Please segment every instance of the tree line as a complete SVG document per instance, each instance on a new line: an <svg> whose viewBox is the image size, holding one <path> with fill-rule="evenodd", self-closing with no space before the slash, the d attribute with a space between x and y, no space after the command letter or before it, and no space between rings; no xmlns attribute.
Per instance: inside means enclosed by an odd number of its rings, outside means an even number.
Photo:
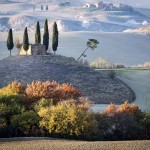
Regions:
<svg viewBox="0 0 150 150"><path fill-rule="evenodd" d="M52 36L52 48L54 52L55 55L57 50L58 44L58 36L59 34L57 24L56 22L53 23ZM48 50L49 46L49 32L48 25L48 21L46 18L44 25L43 42L42 44L45 46L46 51ZM10 55L11 57L11 52L14 47L13 34L12 28L10 28L8 34L7 43L6 41L7 45L7 49L10 51ZM28 31L27 26L24 30L23 41L22 45L24 50L26 51L26 56L27 54L27 52L29 48L30 43L29 42ZM41 36L40 25L39 20L36 25L35 38L35 44L41 44Z"/></svg>
<svg viewBox="0 0 150 150"><path fill-rule="evenodd" d="M81 91L71 85L66 83L60 84L55 81L49 81L43 82L39 81L30 83L28 85L24 85L15 81L0 89L0 138L19 137L50 137L71 139L86 140L99 140L103 141L120 140L150 140L150 112L142 112L139 107L133 104L130 105L126 100L122 105L118 106L111 104L102 112L94 112L90 110L91 102L83 95Z"/></svg>

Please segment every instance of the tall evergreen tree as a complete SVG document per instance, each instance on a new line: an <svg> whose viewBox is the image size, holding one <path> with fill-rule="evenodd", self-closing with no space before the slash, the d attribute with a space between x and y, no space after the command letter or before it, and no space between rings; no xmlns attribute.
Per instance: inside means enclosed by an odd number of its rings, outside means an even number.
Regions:
<svg viewBox="0 0 150 150"><path fill-rule="evenodd" d="M46 9L48 12L48 5L46 5Z"/></svg>
<svg viewBox="0 0 150 150"><path fill-rule="evenodd" d="M47 18L45 21L44 28L43 41L43 46L44 44L47 52L49 45L49 36L48 23Z"/></svg>
<svg viewBox="0 0 150 150"><path fill-rule="evenodd" d="M36 45L37 43L41 43L41 39L40 26L39 22L38 20L36 27L35 40Z"/></svg>
<svg viewBox="0 0 150 150"><path fill-rule="evenodd" d="M54 56L56 51L57 51L58 43L58 36L59 32L58 31L57 24L58 23L54 22L53 27L52 40L52 48L54 52Z"/></svg>
<svg viewBox="0 0 150 150"><path fill-rule="evenodd" d="M43 5L41 5L41 11L43 11Z"/></svg>
<svg viewBox="0 0 150 150"><path fill-rule="evenodd" d="M13 36L12 29L9 29L7 41L7 47L10 52L10 57L11 55L11 50L13 49L14 45L13 40Z"/></svg>
<svg viewBox="0 0 150 150"><path fill-rule="evenodd" d="M24 31L23 42L23 48L26 52L26 56L27 54L27 52L29 48L29 40L28 35L27 26Z"/></svg>

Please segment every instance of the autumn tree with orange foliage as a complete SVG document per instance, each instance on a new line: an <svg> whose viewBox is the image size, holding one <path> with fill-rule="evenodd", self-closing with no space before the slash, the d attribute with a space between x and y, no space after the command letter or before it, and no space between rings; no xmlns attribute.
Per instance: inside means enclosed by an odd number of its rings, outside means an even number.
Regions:
<svg viewBox="0 0 150 150"><path fill-rule="evenodd" d="M27 86L25 86L22 84L16 81L14 81L7 86L1 89L0 90L0 94L18 94L24 96L25 98L28 102L35 102L43 98L46 99L52 99L54 103L55 104L60 101L72 99L77 99L82 96L82 93L77 89L71 85L67 84L68 83L59 84L55 81L50 82L50 81L43 82L39 81L34 81L30 84L27 84Z"/></svg>
<svg viewBox="0 0 150 150"><path fill-rule="evenodd" d="M124 104L121 105L117 108L114 104L110 104L107 109L103 112L103 115L106 116L111 123L111 128L109 130L111 131L112 135L110 134L108 138L110 138L111 135L113 140L119 139L122 140L128 139L129 140L135 139L139 139L142 138L140 123L140 121L142 117L142 113L138 106L134 105L135 104L129 105L128 101L125 101Z"/></svg>
<svg viewBox="0 0 150 150"><path fill-rule="evenodd" d="M39 81L35 82L31 82L33 83L27 85L26 91L27 97L30 102L32 101L36 101L41 99L42 98L48 99L52 99L54 103L55 104L60 101L65 100L72 99L76 99L82 96L81 92L74 87L70 85L65 83L61 85L54 81L50 82L50 81L43 82Z"/></svg>

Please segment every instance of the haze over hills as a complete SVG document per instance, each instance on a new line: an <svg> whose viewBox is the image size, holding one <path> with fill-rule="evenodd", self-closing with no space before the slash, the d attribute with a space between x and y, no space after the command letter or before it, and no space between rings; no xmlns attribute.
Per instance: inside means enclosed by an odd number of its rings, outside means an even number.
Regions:
<svg viewBox="0 0 150 150"><path fill-rule="evenodd" d="M82 8L86 2L92 2L94 1L88 0L75 0L77 1L71 0L71 6L67 7L60 7L57 5L61 2L64 2L64 0L31 0L33 1L25 0L1 0L0 11L0 32L7 31L10 27L17 31L22 31L23 28L27 26L30 31L35 30L35 25L37 21L40 21L41 27L42 29L45 18L48 18L50 27L53 21L57 21L58 25L59 31L88 31L111 32L122 32L129 29L134 29L138 28L147 27L150 25L150 20L149 16L147 16L136 11L104 11L97 9L98 10L93 10L86 8ZM47 11L40 11L41 5L45 6L47 3L50 9ZM119 5L120 1L115 1L113 5ZM97 2L100 0L94 0ZM19 3L13 3L15 2L21 2ZM33 10L35 5L35 11ZM109 0L105 2L110 2Z"/></svg>
<svg viewBox="0 0 150 150"><path fill-rule="evenodd" d="M125 3L126 4L134 6L132 7L137 7L150 8L150 4L149 0L141 0L143 1L137 0L105 0L105 2L121 3ZM76 4L83 4L87 2L98 2L101 0L93 0L95 1L91 0L69 0L71 3ZM48 2L64 2L64 0L31 0L34 2L45 2L43 1ZM12 1L27 2L32 2L29 0L9 0ZM8 0L0 0L1 1L10 1Z"/></svg>

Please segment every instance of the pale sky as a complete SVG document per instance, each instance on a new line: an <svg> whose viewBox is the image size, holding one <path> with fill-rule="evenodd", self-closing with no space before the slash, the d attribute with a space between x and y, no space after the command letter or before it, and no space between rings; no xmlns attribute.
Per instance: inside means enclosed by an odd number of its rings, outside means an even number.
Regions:
<svg viewBox="0 0 150 150"><path fill-rule="evenodd" d="M150 0L103 0L102 1L106 2L104 1L108 2L119 3L123 3L131 5L134 7L139 7L150 8ZM56 0L57 1L74 1L79 2L77 1L82 2L93 2L97 1L97 2L102 0ZM0 0L1 1L8 1L6 0ZM32 0L27 0L30 1ZM16 0L12 0L14 1ZM54 1L56 1L54 0L52 0Z"/></svg>

